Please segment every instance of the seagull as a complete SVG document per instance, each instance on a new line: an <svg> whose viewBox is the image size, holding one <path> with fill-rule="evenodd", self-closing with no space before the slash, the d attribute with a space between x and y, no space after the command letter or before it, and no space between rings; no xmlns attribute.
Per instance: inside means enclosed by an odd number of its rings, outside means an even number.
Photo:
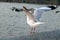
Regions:
<svg viewBox="0 0 60 40"><path fill-rule="evenodd" d="M50 6L38 8L35 8L34 13L30 12L29 9L28 9L24 6L23 5L23 10L26 14L27 18L27 23L30 27L31 25L31 32L29 33L35 33L36 27L41 24L44 24L44 22L40 22L40 20L44 11L47 11L56 9L56 6Z"/></svg>
<svg viewBox="0 0 60 40"><path fill-rule="evenodd" d="M12 7L11 10L14 11L18 12L23 11L23 9L15 8L17 7Z"/></svg>
<svg viewBox="0 0 60 40"><path fill-rule="evenodd" d="M34 30L35 33L35 28L40 24L45 24L42 22L38 22L34 17L31 12L29 12L27 8L23 6L23 10L26 12L27 20L27 24L31 26L31 32L32 34Z"/></svg>

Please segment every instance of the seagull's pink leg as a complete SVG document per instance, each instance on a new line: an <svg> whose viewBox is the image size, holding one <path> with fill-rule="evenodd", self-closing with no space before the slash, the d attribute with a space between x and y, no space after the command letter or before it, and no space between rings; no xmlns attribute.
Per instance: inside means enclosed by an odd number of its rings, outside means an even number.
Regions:
<svg viewBox="0 0 60 40"><path fill-rule="evenodd" d="M31 30L30 34L35 33L36 27L32 27Z"/></svg>
<svg viewBox="0 0 60 40"><path fill-rule="evenodd" d="M33 32L33 28L32 26L30 34L34 33Z"/></svg>
<svg viewBox="0 0 60 40"><path fill-rule="evenodd" d="M35 26L33 30L35 31L32 33L35 33L36 27Z"/></svg>

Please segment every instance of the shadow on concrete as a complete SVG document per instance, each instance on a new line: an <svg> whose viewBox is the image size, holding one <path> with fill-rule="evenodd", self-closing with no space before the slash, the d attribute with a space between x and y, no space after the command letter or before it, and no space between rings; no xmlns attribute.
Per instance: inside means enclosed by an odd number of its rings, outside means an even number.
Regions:
<svg viewBox="0 0 60 40"><path fill-rule="evenodd" d="M53 31L44 32L36 33L30 35L26 34L28 35L14 37L10 38L4 38L0 39L1 40L60 40L60 30L55 30Z"/></svg>

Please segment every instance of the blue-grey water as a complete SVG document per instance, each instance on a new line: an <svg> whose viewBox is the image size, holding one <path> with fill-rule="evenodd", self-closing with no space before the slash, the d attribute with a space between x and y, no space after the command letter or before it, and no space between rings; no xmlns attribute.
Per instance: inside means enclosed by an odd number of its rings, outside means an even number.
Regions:
<svg viewBox="0 0 60 40"><path fill-rule="evenodd" d="M26 6L28 8L36 8L37 6L37 8L45 6L46 6L48 5L34 4L18 3L6 3L0 2L0 40L60 40L60 13L57 13L56 15L55 11L58 10L60 10L60 6L55 10L46 12L45 11L41 19L41 22L45 22L45 24L41 25L38 26L35 34L30 35L29 33L31 28L28 24L27 26L26 20L26 17L24 12L23 11L21 12L16 12L11 10L12 7L22 8L22 6Z"/></svg>

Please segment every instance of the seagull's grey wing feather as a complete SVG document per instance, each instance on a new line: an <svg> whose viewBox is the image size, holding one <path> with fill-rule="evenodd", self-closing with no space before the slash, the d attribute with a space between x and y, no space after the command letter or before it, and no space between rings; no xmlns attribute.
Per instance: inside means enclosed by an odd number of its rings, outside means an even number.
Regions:
<svg viewBox="0 0 60 40"><path fill-rule="evenodd" d="M43 13L43 10L37 9L34 11L34 18L38 21L39 21Z"/></svg>

